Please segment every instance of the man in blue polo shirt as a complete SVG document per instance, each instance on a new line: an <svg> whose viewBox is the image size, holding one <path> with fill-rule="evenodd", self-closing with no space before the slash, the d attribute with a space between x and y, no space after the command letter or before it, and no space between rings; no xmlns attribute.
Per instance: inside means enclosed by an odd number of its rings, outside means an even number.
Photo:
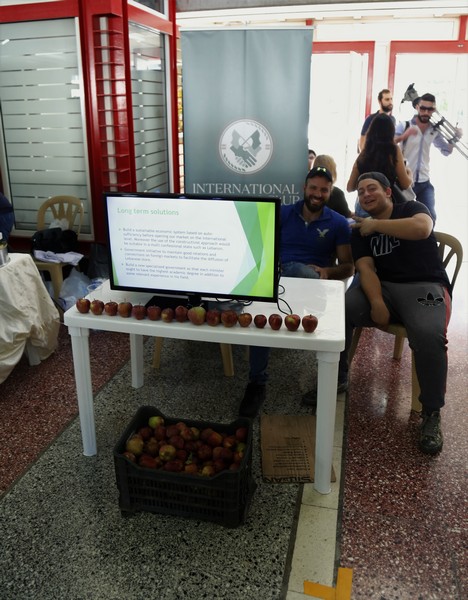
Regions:
<svg viewBox="0 0 468 600"><path fill-rule="evenodd" d="M347 219L326 206L331 194L333 178L329 170L324 167L314 167L307 175L304 187L304 199L292 205L283 206L281 210L280 249L281 270L282 276L293 277L331 279L345 279L351 276L354 272L350 243L350 229ZM267 371L270 348L251 346L249 355L250 363L249 382L239 409L239 415L250 417L256 416L265 398L265 385L268 378Z"/></svg>

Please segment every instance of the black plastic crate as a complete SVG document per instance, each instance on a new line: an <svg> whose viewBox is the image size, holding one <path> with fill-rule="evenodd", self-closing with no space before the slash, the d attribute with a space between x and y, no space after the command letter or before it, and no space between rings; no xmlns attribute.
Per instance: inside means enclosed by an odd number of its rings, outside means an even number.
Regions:
<svg viewBox="0 0 468 600"><path fill-rule="evenodd" d="M252 474L252 425L250 419L240 418L229 424L223 424L183 419L188 425L202 429L210 427L217 431L232 434L240 427L247 427L247 433L245 453L238 470L234 471L226 470L209 477L140 467L123 455L127 439L141 427L147 425L150 416L158 415L163 417L166 425L176 424L182 419L167 417L154 407L144 405L138 411L122 435L114 449L114 457L117 485L119 492L119 506L123 514L145 511L186 517L218 523L228 527L235 527L245 522L252 497L256 487Z"/></svg>

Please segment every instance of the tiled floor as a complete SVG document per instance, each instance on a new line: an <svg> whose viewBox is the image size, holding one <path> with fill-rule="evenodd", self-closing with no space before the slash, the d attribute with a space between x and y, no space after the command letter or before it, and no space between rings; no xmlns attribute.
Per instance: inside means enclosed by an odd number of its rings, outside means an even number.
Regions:
<svg viewBox="0 0 468 600"><path fill-rule="evenodd" d="M262 484L258 447L253 464L259 484L246 525L234 530L175 518L142 514L125 521L118 513L111 450L120 431L139 405L161 403L167 414L189 413L194 418L224 421L234 419L246 374L245 353L235 349L236 378L222 378L219 348L206 348L208 362L200 362L200 345L181 342L165 344L160 374L147 371L145 388L137 392L129 386L128 369L128 344L124 336L93 334L91 343L100 452L97 458L82 457L78 420L70 421L76 408L69 342L65 330L61 337L60 353L34 369L22 362L0 389L1 420L0 490L7 491L0 500L0 599L9 600L157 598L163 600L187 598L278 600L305 600L303 580L334 586L338 566L353 569L353 600L463 600L468 597L467 498L466 492L468 448L466 407L468 339L468 264L465 260L457 285L449 334L449 380L443 418L445 445L441 455L431 458L420 454L416 448L418 417L410 414L410 358L407 346L400 362L392 360L393 337L377 331L365 331L354 361L349 397L338 396L334 465L338 479L328 496L317 494L311 486ZM307 414L296 400L309 385L302 353L277 353L272 358L274 371L264 411ZM285 378L289 366L297 365L299 376L293 380ZM152 351L149 341L146 352L149 366ZM258 442L258 421L254 431Z"/></svg>

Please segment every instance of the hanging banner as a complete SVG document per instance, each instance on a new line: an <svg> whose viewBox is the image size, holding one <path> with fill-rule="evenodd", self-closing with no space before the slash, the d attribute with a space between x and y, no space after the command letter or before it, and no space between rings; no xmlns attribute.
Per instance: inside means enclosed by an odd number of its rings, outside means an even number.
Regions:
<svg viewBox="0 0 468 600"><path fill-rule="evenodd" d="M309 108L312 29L271 30L187 31L182 33L185 192L199 194L226 194L280 197L283 204L290 204L302 198L304 182L307 172L307 140Z"/></svg>

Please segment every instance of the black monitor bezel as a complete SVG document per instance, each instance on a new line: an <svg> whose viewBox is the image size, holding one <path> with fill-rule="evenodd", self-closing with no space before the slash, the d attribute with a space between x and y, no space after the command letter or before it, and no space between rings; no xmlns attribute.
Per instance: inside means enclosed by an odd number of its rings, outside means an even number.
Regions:
<svg viewBox="0 0 468 600"><path fill-rule="evenodd" d="M278 290L280 275L279 263L280 219L281 199L274 196L251 196L196 194L149 192L103 192L106 234L108 249L109 281L111 290L151 294L156 296L147 304L159 304L159 298L169 306L173 306L178 304L195 305L200 304L203 300L238 301L245 303L252 302L265 302L278 303ZM275 204L274 264L278 267L274 268L273 279L273 291L272 296L250 296L231 294L214 293L201 290L173 290L154 287L142 287L118 285L114 281L112 265L111 237L108 214L108 197L149 198L158 198L198 200L232 201L237 200L244 201L271 202Z"/></svg>

